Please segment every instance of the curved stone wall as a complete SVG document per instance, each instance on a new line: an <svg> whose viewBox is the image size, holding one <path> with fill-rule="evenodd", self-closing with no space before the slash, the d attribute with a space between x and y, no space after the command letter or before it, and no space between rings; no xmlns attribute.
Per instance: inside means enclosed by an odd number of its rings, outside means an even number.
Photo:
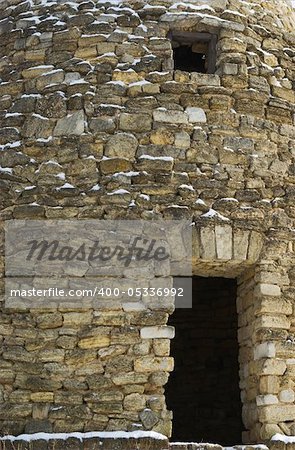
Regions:
<svg viewBox="0 0 295 450"><path fill-rule="evenodd" d="M245 441L257 442L279 432L295 434L294 371L294 266L295 126L294 14L287 3L223 1L176 3L166 0L120 2L116 1L44 2L8 0L0 4L0 78L1 149L0 153L1 221L26 218L169 219L190 218L195 225L194 268L195 274L239 277L239 289L241 390L244 405ZM0 367L1 396L0 414L2 433L20 433L24 430L68 431L153 429L170 436L171 414L165 408L164 386L174 363L169 356L169 340L156 333L143 340L139 331L146 326L165 326L169 311L154 313L109 311L101 315L94 311L17 312L3 309L0 327L3 349ZM169 31L210 32L218 35L216 74L203 74L174 71ZM79 345L81 340L96 335L89 347Z"/></svg>

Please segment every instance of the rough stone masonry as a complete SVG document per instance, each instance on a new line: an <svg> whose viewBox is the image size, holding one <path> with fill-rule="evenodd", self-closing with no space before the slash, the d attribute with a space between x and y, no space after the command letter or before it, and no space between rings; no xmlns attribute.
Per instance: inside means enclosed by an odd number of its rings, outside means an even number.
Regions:
<svg viewBox="0 0 295 450"><path fill-rule="evenodd" d="M2 0L0 6L0 84L1 269L4 275L3 223L11 219L176 219L189 218L194 225L193 266L196 275L238 277L238 289L240 388L243 405L244 441L255 443L267 440L276 433L295 435L295 267L295 118L295 18L288 1L278 0L195 0L178 3L169 0L91 1ZM2 434L41 431L68 432L75 431L152 430L171 436L172 414L165 406L165 385L173 368L173 359L169 355L169 332L165 330L170 310L148 311L109 309L102 314L94 310L11 311L3 307L0 322L1 349L0 366L0 428ZM211 74L174 70L170 35L173 31L217 34L216 72Z"/></svg>

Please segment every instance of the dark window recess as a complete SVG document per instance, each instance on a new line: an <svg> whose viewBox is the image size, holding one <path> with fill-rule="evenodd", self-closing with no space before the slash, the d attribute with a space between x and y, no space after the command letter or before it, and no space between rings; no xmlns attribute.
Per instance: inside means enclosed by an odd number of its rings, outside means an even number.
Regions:
<svg viewBox="0 0 295 450"><path fill-rule="evenodd" d="M217 36L213 34L207 33L174 32L169 35L172 42L174 65L174 70L179 70L188 72L211 73L215 73L216 59L216 50Z"/></svg>

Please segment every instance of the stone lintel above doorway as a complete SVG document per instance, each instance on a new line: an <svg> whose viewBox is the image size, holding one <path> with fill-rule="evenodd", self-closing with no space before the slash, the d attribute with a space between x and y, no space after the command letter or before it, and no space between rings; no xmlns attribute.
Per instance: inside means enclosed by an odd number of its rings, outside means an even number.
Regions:
<svg viewBox="0 0 295 450"><path fill-rule="evenodd" d="M196 224L193 230L193 273L206 276L222 276L234 278L238 276L247 268L256 264L259 259L263 247L264 239L264 235L257 231L233 227L230 223L215 223L203 225Z"/></svg>

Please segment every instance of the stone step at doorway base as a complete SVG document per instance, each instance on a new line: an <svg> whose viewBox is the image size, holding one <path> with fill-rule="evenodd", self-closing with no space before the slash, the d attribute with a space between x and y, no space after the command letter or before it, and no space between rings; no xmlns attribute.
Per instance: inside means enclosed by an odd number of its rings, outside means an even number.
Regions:
<svg viewBox="0 0 295 450"><path fill-rule="evenodd" d="M220 445L216 444L204 443L187 443L183 442L169 443L169 450L295 450L295 436L292 437L280 435L282 436L277 435L273 440L269 441L267 445L263 444L258 444L235 445L231 447L224 447Z"/></svg>

